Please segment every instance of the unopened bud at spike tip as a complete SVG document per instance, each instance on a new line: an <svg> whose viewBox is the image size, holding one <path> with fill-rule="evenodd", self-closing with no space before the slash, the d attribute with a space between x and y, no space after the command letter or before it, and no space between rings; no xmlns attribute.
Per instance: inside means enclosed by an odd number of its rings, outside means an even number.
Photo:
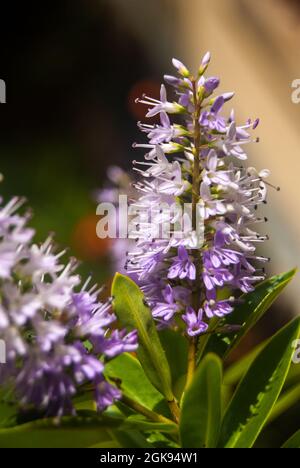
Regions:
<svg viewBox="0 0 300 468"><path fill-rule="evenodd" d="M188 78L190 75L190 73L186 66L180 61L178 59L174 58L172 60L173 66L177 69L178 73L182 75L183 77Z"/></svg>
<svg viewBox="0 0 300 468"><path fill-rule="evenodd" d="M199 77L203 75L207 69L211 59L211 53L209 52L207 52L204 56L201 63L198 71L198 75Z"/></svg>

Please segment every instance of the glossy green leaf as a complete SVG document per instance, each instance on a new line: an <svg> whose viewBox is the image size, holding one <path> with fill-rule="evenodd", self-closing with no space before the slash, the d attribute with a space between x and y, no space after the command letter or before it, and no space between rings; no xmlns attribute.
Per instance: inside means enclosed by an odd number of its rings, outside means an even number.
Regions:
<svg viewBox="0 0 300 468"><path fill-rule="evenodd" d="M293 341L299 336L300 318L297 318L277 333L268 343L256 358L238 387L226 412L223 422L220 443L220 447L238 448L248 448L252 447L268 418L280 393L289 370L294 350L292 346Z"/></svg>
<svg viewBox="0 0 300 468"><path fill-rule="evenodd" d="M269 340L267 340L257 346L253 349L247 354L236 361L230 366L229 366L224 373L224 384L230 386L236 385L246 373L254 359L265 346Z"/></svg>
<svg viewBox="0 0 300 468"><path fill-rule="evenodd" d="M159 332L159 336L167 357L170 367L172 379L172 386L175 397L180 400L185 386L186 380L187 367L188 357L188 340L182 335L176 331L168 329Z"/></svg>
<svg viewBox="0 0 300 468"><path fill-rule="evenodd" d="M96 444L112 441L111 431L117 428L122 422L98 417L78 417L68 417L62 418L60 422L54 419L46 419L24 424L8 429L0 429L0 448L82 448L89 447Z"/></svg>
<svg viewBox="0 0 300 468"><path fill-rule="evenodd" d="M132 415L127 418L121 426L121 430L136 429L140 431L157 431L165 433L176 433L178 429L177 425L174 423L166 424L167 423L153 422L148 420L142 416Z"/></svg>
<svg viewBox="0 0 300 468"><path fill-rule="evenodd" d="M112 287L112 294L114 298L114 310L120 321L124 326L133 329L137 329L139 337L139 347L137 353L140 361L146 374L154 386L164 395L167 400L172 401L174 397L173 396L170 370L166 356L159 339L155 324L149 309L144 303L144 298L143 294L138 287L132 280L125 276L118 273L115 276Z"/></svg>
<svg viewBox="0 0 300 468"><path fill-rule="evenodd" d="M168 417L170 416L169 408L161 393L153 386L147 377L138 359L128 353L124 353L107 363L105 367L105 377L119 379L122 391L128 396L139 402L141 404L149 409L156 411Z"/></svg>
<svg viewBox="0 0 300 468"><path fill-rule="evenodd" d="M183 448L211 448L216 447L220 428L221 418L221 392L222 370L222 365L220 360L216 355L208 354L203 360L197 369L192 382L183 396L182 411L180 423L180 436Z"/></svg>
<svg viewBox="0 0 300 468"><path fill-rule="evenodd" d="M167 357L170 366L173 384L175 384L182 376L186 374L187 370L188 341L185 337L176 331L168 329L159 332L159 336Z"/></svg>
<svg viewBox="0 0 300 468"><path fill-rule="evenodd" d="M14 403L14 399L13 392L11 388L1 386L0 389L0 428L9 426L15 423L16 417L16 404Z"/></svg>
<svg viewBox="0 0 300 468"><path fill-rule="evenodd" d="M8 404L4 402L0 402L0 428L5 427L11 423L12 419L15 419L16 413L16 407L12 405Z"/></svg>
<svg viewBox="0 0 300 468"><path fill-rule="evenodd" d="M165 448L163 449L169 448L173 449L174 448L180 448L180 445L166 434L163 434L159 432L154 432L150 434L149 435L147 439L150 444L151 444L152 448Z"/></svg>
<svg viewBox="0 0 300 468"><path fill-rule="evenodd" d="M286 385L289 387L294 385L300 382L300 367L299 363L292 363L288 376L286 381Z"/></svg>
<svg viewBox="0 0 300 468"><path fill-rule="evenodd" d="M125 429L127 430L116 430L112 432L112 435L114 439L121 447L126 448L135 448L133 449L142 448L151 448L151 446L148 442L145 436L140 432L136 430L128 430L128 428Z"/></svg>
<svg viewBox="0 0 300 468"><path fill-rule="evenodd" d="M282 447L282 448L291 449L296 449L300 448L300 430L299 430L289 439L288 439Z"/></svg>
<svg viewBox="0 0 300 468"><path fill-rule="evenodd" d="M89 447L90 448L102 448L106 449L111 448L120 448L122 447L118 441L116 440L109 440L111 441L106 441L95 444Z"/></svg>
<svg viewBox="0 0 300 468"><path fill-rule="evenodd" d="M206 346L205 353L209 352L213 352L226 359L231 352L236 348L242 339L249 331L262 317L281 293L294 277L297 270L295 269L286 273L275 276L258 285L253 292L246 294L241 297L242 301L231 314L226 317L225 325L238 325L242 326L241 330L236 333L220 334L212 335Z"/></svg>
<svg viewBox="0 0 300 468"><path fill-rule="evenodd" d="M273 409L271 414L267 422L269 424L283 414L292 407L298 404L300 400L300 384L299 384L295 386L294 386L283 393L281 395Z"/></svg>

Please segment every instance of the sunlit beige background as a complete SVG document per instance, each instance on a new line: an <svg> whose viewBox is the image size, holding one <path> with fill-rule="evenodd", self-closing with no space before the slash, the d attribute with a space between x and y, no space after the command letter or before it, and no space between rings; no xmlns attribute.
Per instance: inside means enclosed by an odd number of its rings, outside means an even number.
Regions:
<svg viewBox="0 0 300 468"><path fill-rule="evenodd" d="M277 0L162 0L158 11L158 2L145 2L116 0L120 13L146 44L150 54L163 62L173 56L177 56L189 66L195 69L199 64L199 59L205 51L210 50L213 56L210 72L221 76L223 90L236 90L235 106L238 118L242 121L250 117L261 117L261 124L258 131L261 141L249 149L252 162L259 168L269 167L272 172L271 182L282 187L280 193L270 191L269 205L266 211L270 221L267 229L271 239L267 248L272 259L272 271L279 272L300 264L300 105L293 104L291 99L293 79L300 78L300 4L297 12L297 3ZM299 278L289 289L295 307L299 294ZM155 34L158 23L164 25L164 41L161 34Z"/></svg>

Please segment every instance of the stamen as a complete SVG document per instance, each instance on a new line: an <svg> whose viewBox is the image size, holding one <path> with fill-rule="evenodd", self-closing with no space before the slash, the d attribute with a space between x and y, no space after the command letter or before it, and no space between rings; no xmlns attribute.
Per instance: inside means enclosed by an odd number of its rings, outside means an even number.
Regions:
<svg viewBox="0 0 300 468"><path fill-rule="evenodd" d="M281 192L281 188L278 186L276 186L266 181L262 181L265 182L263 183L270 187L274 189L279 192L280 190Z"/></svg>

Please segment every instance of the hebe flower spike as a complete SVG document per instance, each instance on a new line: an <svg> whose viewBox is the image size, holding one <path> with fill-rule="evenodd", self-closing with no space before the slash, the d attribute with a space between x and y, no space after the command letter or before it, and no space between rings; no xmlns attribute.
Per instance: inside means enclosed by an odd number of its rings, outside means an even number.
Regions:
<svg viewBox="0 0 300 468"><path fill-rule="evenodd" d="M190 203L192 207L192 221L182 240L155 238L151 236L151 226L141 220L137 222L139 237L135 250L128 254L127 269L140 286L159 326L184 327L188 336L193 337L206 331L213 316L221 318L232 312L236 298L242 293L252 292L255 284L265 278L259 264L269 260L255 254L257 245L268 238L255 232L254 227L259 221L257 207L266 201L267 192L265 179L270 174L266 170L258 172L253 167L241 166L241 160L245 165L248 157L244 146L254 141L250 133L258 126L259 120L249 120L243 125L237 125L233 110L227 118L223 114L225 104L233 97L234 93L214 95L220 83L218 78L204 76L210 61L210 52L202 60L197 76L193 77L187 67L175 58L172 62L180 76L165 75L165 81L175 89L176 101L168 101L166 89L162 84L160 100L146 97L139 101L149 107L146 117L160 116L160 124L138 124L141 131L147 135L149 143L134 146L149 149L144 162L135 161L134 167L142 179L135 185L141 196L132 204L142 209L143 214L158 211L154 222L162 227L166 220L157 207L164 204L181 204ZM204 242L202 248L195 248L194 240L198 229L196 211L201 210L204 226ZM170 214L168 221L173 229L176 221ZM224 290L230 291L224 298Z"/></svg>

